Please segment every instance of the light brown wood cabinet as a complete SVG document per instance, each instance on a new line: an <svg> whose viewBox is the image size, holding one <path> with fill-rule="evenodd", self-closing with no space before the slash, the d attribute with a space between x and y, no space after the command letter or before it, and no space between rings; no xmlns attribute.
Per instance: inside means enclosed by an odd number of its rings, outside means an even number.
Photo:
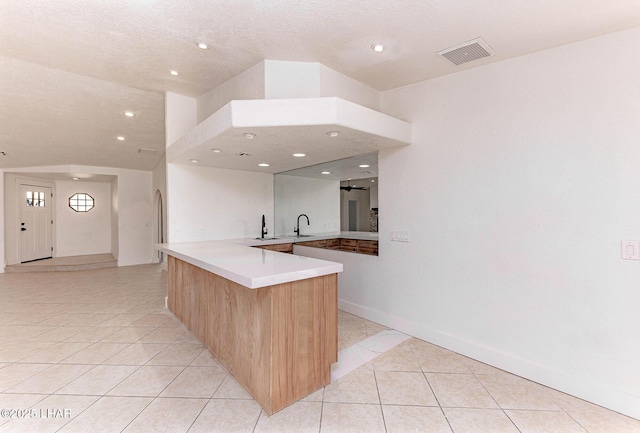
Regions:
<svg viewBox="0 0 640 433"><path fill-rule="evenodd" d="M378 255L378 241L368 240L358 240L357 249L358 247L358 252L363 254Z"/></svg>
<svg viewBox="0 0 640 433"><path fill-rule="evenodd" d="M279 244L259 245L254 247L258 248L273 251L281 252L291 254L293 254L293 244L291 243L285 243L283 244Z"/></svg>
<svg viewBox="0 0 640 433"><path fill-rule="evenodd" d="M363 240L343 238L335 238L333 239L305 241L296 243L296 245L345 251L378 256L378 241L374 240Z"/></svg>
<svg viewBox="0 0 640 433"><path fill-rule="evenodd" d="M339 250L340 248L340 239L336 239L338 238L334 239L330 239L326 240L326 248L330 249Z"/></svg>
<svg viewBox="0 0 640 433"><path fill-rule="evenodd" d="M168 260L168 308L205 346L262 407L270 415L330 383L331 364L337 361L338 346L337 311L337 273L254 289L250 289L220 276L169 255Z"/></svg>
<svg viewBox="0 0 640 433"><path fill-rule="evenodd" d="M295 244L299 245L312 247L321 248L325 248L326 246L326 240L311 240L313 241L308 241L298 242Z"/></svg>
<svg viewBox="0 0 640 433"><path fill-rule="evenodd" d="M341 246L341 250L344 251L348 251L357 252L357 243L358 241L354 239L340 239Z"/></svg>

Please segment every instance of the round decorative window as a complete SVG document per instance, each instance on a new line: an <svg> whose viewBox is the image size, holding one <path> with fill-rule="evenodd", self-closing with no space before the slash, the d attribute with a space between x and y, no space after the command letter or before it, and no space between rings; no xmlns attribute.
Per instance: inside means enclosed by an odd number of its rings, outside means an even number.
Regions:
<svg viewBox="0 0 640 433"><path fill-rule="evenodd" d="M77 193L69 198L69 206L77 212L87 212L91 210L94 206L94 199L89 194L85 193Z"/></svg>

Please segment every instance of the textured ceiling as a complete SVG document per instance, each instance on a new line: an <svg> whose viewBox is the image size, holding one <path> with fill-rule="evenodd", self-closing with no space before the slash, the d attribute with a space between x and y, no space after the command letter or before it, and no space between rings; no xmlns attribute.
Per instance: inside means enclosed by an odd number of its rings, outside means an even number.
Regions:
<svg viewBox="0 0 640 433"><path fill-rule="evenodd" d="M169 91L197 97L264 59L318 62L382 91L434 77L640 25L640 0L477 0L305 0L121 0L0 0L0 153L0 168L68 164L121 167L151 170L164 153L164 91ZM494 56L456 67L434 53L480 36L496 51ZM369 46L376 42L384 42L388 49L382 54L373 53ZM205 51L195 48L197 39L207 42L211 48ZM138 148L158 149L157 155L139 154ZM131 120L121 115L127 109L138 114ZM115 141L116 135L125 135L126 142ZM169 75L171 68L180 72L178 76Z"/></svg>

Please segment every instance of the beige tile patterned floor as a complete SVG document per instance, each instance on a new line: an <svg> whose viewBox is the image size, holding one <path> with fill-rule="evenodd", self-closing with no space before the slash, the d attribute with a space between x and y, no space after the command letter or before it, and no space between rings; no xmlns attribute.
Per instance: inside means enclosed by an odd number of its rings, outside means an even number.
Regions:
<svg viewBox="0 0 640 433"><path fill-rule="evenodd" d="M555 433L640 433L640 422L512 375L417 339L407 340L317 392L269 417L184 327L164 307L166 275L157 264L64 273L0 274L0 409L14 410L0 416L0 432L114 432L265 433L269 432L464 433ZM339 346L341 350L385 330L383 326L340 311L339 316Z"/></svg>

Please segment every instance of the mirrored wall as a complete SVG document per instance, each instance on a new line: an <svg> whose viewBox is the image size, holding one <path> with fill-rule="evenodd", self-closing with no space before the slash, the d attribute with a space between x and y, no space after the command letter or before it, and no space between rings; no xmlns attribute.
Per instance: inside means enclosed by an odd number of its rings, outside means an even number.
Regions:
<svg viewBox="0 0 640 433"><path fill-rule="evenodd" d="M276 174L274 178L275 208L275 236L293 236L295 227L300 224L300 234L317 234L347 232L378 232L378 156L377 152L302 168ZM309 219L303 217L297 218L304 213Z"/></svg>

